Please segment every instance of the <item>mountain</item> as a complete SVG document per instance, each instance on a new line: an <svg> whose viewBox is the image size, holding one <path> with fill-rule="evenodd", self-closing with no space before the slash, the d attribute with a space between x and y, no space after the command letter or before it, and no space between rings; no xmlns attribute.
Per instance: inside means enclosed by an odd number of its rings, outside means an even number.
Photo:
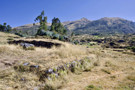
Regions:
<svg viewBox="0 0 135 90"><path fill-rule="evenodd" d="M82 19L74 21L67 21L62 23L68 31L69 32L73 32L71 31L75 30L79 28L83 28L82 27L86 26L86 23L87 25L90 21L91 23L91 21L85 18L82 18ZM36 25L30 24L28 24L21 26L13 28L16 29L17 32L26 33L28 33L30 35L35 35L37 32L39 25L39 23L34 24ZM51 23L46 24L48 25L49 28L51 25Z"/></svg>
<svg viewBox="0 0 135 90"><path fill-rule="evenodd" d="M82 19L75 21L73 21L63 22L63 26L64 25L66 29L70 31L75 30L79 28L85 27L87 24L91 22L91 21L85 18L82 18Z"/></svg>
<svg viewBox="0 0 135 90"><path fill-rule="evenodd" d="M78 34L125 34L134 33L135 31L135 23L131 21L126 20L121 18L110 18L104 17L106 18L102 18L98 20L93 21L88 23L83 27L74 29L73 31Z"/></svg>
<svg viewBox="0 0 135 90"><path fill-rule="evenodd" d="M135 33L135 22L134 22L120 18L114 17L115 18L111 18L105 17L106 18L102 18L98 20L91 21L85 18L79 19L81 20L71 21L63 22L63 24L68 31L69 32L74 32L76 34L88 34L101 35L101 34L103 35L108 34L106 35L111 34L124 34ZM39 24L39 23L34 24L36 25L30 24L18 27L16 27L17 31L21 31L21 32L30 34L31 35L35 35L37 31ZM50 25L52 24L48 23L48 27L50 27Z"/></svg>

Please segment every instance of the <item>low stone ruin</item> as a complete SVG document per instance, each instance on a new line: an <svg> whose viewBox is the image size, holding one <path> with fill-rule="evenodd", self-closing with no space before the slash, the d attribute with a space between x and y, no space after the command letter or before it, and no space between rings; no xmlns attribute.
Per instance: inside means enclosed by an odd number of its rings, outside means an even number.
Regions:
<svg viewBox="0 0 135 90"><path fill-rule="evenodd" d="M24 72L28 71L26 72L35 72L38 76L40 81L51 80L55 80L55 79L60 77L61 76L65 75L71 72L71 73L75 73L81 71L79 72L84 71L90 71L93 66L93 65L90 59L86 59L82 60L76 60L69 63L66 63L62 65L60 65L56 67L52 67L45 70L41 70L41 67L38 65L32 65L29 63L25 63L21 65L17 66L14 67L14 69L18 71Z"/></svg>
<svg viewBox="0 0 135 90"><path fill-rule="evenodd" d="M10 41L7 43L12 44L17 44L17 45L22 43L22 45L23 47L25 43L25 47L28 46L32 46L33 45L37 47L41 47L52 48L54 46L58 47L62 45L63 44L52 42L42 41L38 41L34 40L32 41L18 40L13 40L15 41Z"/></svg>

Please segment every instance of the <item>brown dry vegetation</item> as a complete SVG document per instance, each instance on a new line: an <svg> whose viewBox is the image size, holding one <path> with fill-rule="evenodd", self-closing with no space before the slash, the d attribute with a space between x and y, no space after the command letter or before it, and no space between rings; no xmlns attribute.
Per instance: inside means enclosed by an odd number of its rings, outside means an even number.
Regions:
<svg viewBox="0 0 135 90"><path fill-rule="evenodd" d="M123 54L122 52L118 52L114 51L111 49L103 49L99 46L97 46L90 48L86 48L86 46L73 45L65 42L61 42L56 40L42 39L28 39L20 38L18 39L29 40L37 40L48 41L60 43L63 45L60 47L53 47L50 49L45 48L41 47L35 47L35 50L23 50L23 48L18 45L11 45L7 44L8 39L10 34L0 33L0 41L1 39L0 46L0 90L32 90L38 88L45 89L44 87L46 86L63 90L86 90L84 89L92 90L96 90L92 88L94 88L103 90L134 90L135 84L135 56L131 54ZM39 81L39 78L35 73L31 72L21 72L14 70L14 66L22 64L27 62L35 65L39 65L40 66L42 70L44 70L49 67L54 67L70 61L77 60L81 59L86 57L89 57L94 64L92 68L86 72L83 72L71 73L68 75L66 75L53 81L49 81L49 80L45 82ZM13 35L12 35L11 34L12 38L17 37Z"/></svg>

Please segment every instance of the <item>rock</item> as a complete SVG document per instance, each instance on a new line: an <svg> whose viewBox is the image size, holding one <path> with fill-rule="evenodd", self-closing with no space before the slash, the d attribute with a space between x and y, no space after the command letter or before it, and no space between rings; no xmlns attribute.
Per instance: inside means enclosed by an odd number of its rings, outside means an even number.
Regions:
<svg viewBox="0 0 135 90"><path fill-rule="evenodd" d="M59 76L58 73L55 73L55 77L58 77Z"/></svg>
<svg viewBox="0 0 135 90"><path fill-rule="evenodd" d="M71 63L71 67L75 67L77 63L78 62L74 61Z"/></svg>
<svg viewBox="0 0 135 90"><path fill-rule="evenodd" d="M34 68L38 69L39 67L39 65L31 65L30 68Z"/></svg>
<svg viewBox="0 0 135 90"><path fill-rule="evenodd" d="M39 71L40 67L39 69L39 65L31 65L30 67L30 71L37 71L35 72Z"/></svg>
<svg viewBox="0 0 135 90"><path fill-rule="evenodd" d="M34 90L39 90L39 87L34 87Z"/></svg>
<svg viewBox="0 0 135 90"><path fill-rule="evenodd" d="M28 63L24 63L23 66L28 66L30 64Z"/></svg>
<svg viewBox="0 0 135 90"><path fill-rule="evenodd" d="M61 65L60 67L59 65L59 70L66 70L63 68L65 67Z"/></svg>
<svg viewBox="0 0 135 90"><path fill-rule="evenodd" d="M67 69L68 69L68 65L66 64L64 64L64 68Z"/></svg>
<svg viewBox="0 0 135 90"><path fill-rule="evenodd" d="M25 78L21 78L20 81L25 81Z"/></svg>
<svg viewBox="0 0 135 90"><path fill-rule="evenodd" d="M47 79L49 80L53 80L48 76Z"/></svg>
<svg viewBox="0 0 135 90"><path fill-rule="evenodd" d="M25 49L31 48L32 47L33 49L34 45L35 44L25 43L20 43L21 46Z"/></svg>
<svg viewBox="0 0 135 90"><path fill-rule="evenodd" d="M51 69L46 70L45 73L48 74L52 74L53 73L53 69L49 68Z"/></svg>
<svg viewBox="0 0 135 90"><path fill-rule="evenodd" d="M49 73L53 72L53 69L49 69L48 72L51 72Z"/></svg>

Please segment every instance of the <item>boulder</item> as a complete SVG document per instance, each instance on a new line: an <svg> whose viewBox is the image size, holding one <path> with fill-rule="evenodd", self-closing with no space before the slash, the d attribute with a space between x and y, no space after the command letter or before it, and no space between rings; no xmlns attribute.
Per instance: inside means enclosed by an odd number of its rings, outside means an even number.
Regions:
<svg viewBox="0 0 135 90"><path fill-rule="evenodd" d="M53 69L49 68L51 69L46 70L45 73L48 74L52 74L53 73Z"/></svg>
<svg viewBox="0 0 135 90"><path fill-rule="evenodd" d="M34 48L35 47L34 44L26 43L20 43L20 47L21 46L25 49Z"/></svg>
<svg viewBox="0 0 135 90"><path fill-rule="evenodd" d="M28 66L30 64L28 63L24 63L23 66Z"/></svg>

